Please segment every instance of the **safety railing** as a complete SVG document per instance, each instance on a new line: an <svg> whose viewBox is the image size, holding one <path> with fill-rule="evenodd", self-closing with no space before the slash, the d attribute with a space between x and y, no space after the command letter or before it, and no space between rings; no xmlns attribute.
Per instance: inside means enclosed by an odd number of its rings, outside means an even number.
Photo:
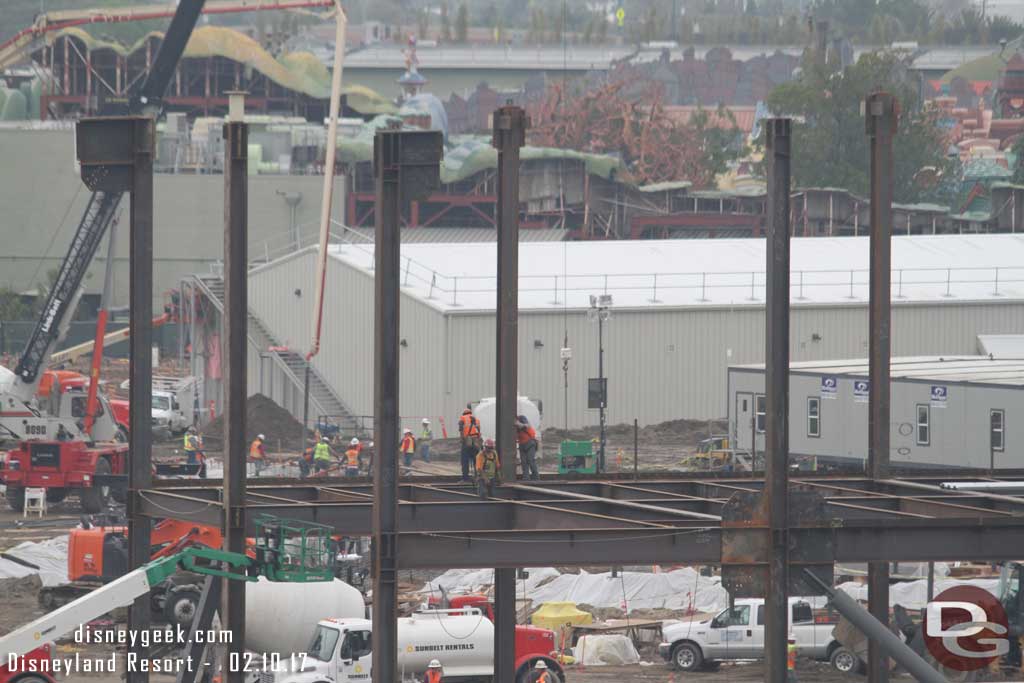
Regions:
<svg viewBox="0 0 1024 683"><path fill-rule="evenodd" d="M766 274L764 270L702 271L529 275L519 275L519 295L538 293L550 295L549 304L563 304L568 296L575 294L648 294L643 299L650 303L662 303L671 292L673 301L699 303L717 300L760 302L764 300ZM896 301L910 297L983 298L1006 296L1014 286L1024 282L1024 266L984 266L980 267L894 268L891 277L892 298ZM450 306L466 305L471 296L481 294L496 294L497 275L450 275L407 256L402 256L402 285L425 292L426 298ZM791 296L794 301L826 298L830 300L867 300L870 281L869 269L801 269L790 272ZM360 266L373 270L373 239L332 220L329 245L341 245L343 254ZM251 266L257 266L319 242L314 234L296 241L283 236L260 246L250 259Z"/></svg>

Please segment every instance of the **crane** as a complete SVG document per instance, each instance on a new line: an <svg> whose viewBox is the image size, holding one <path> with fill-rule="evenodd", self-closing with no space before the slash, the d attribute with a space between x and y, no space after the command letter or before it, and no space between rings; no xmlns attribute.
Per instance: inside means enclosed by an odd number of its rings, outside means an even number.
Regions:
<svg viewBox="0 0 1024 683"><path fill-rule="evenodd" d="M0 638L0 650L8 653L7 661L25 656L52 640L121 606L129 605L137 598L145 595L180 569L212 577L255 582L260 575L272 581L287 582L330 581L334 579L330 540L330 527L267 516L257 518L254 557L204 546L190 546L152 561ZM233 573L229 568L244 569L245 573Z"/></svg>
<svg viewBox="0 0 1024 683"><path fill-rule="evenodd" d="M98 191L92 194L37 322L15 368L13 377L0 377L0 431L19 439L34 437L52 438L60 431L78 439L113 440L119 432L108 405L101 405L89 435L85 433L77 418L86 416L71 401L58 399L47 414L40 410L35 398L41 370L58 342L64 336L82 293L82 283L101 241L115 218L123 193ZM159 113L162 99L206 0L181 0L146 79L130 98L129 114Z"/></svg>

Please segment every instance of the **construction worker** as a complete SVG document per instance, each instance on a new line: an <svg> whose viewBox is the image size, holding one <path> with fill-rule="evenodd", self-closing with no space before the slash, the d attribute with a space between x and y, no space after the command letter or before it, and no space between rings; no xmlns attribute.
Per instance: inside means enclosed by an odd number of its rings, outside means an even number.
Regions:
<svg viewBox="0 0 1024 683"><path fill-rule="evenodd" d="M430 449L433 438L431 427L431 421L425 417L422 421L421 433L418 440L420 456L424 462L430 462Z"/></svg>
<svg viewBox="0 0 1024 683"><path fill-rule="evenodd" d="M183 448L187 457L187 464L198 464L198 452L200 449L200 439L198 435L196 427L190 426L187 430L184 436L184 441Z"/></svg>
<svg viewBox="0 0 1024 683"><path fill-rule="evenodd" d="M253 463L254 472L256 477L259 477L265 465L266 454L264 445L265 437L261 432L253 441L250 446L249 455L249 461Z"/></svg>
<svg viewBox="0 0 1024 683"><path fill-rule="evenodd" d="M527 678L527 683L556 683L558 679L552 674L547 665L543 660L538 660Z"/></svg>
<svg viewBox="0 0 1024 683"><path fill-rule="evenodd" d="M400 445L400 453L403 455L405 468L411 467L413 458L415 454L415 439L413 436L412 430L407 428L403 432L403 436Z"/></svg>
<svg viewBox="0 0 1024 683"><path fill-rule="evenodd" d="M516 434L521 465L523 479L538 480L539 474L536 459L538 444L536 432L524 414L517 417L516 428Z"/></svg>
<svg viewBox="0 0 1024 683"><path fill-rule="evenodd" d="M303 453L298 462L300 473L300 478L306 478L311 474L314 462L313 459L314 448L312 446L308 446L304 449Z"/></svg>
<svg viewBox="0 0 1024 683"><path fill-rule="evenodd" d="M480 432L479 423L473 414L471 408L467 403L467 408L463 411L458 427L461 443L461 457L462 479L463 483L469 481L469 472L470 466L480 449Z"/></svg>
<svg viewBox="0 0 1024 683"><path fill-rule="evenodd" d="M788 637L787 648L787 680L791 683L796 681L796 671L797 649L795 635L791 632Z"/></svg>
<svg viewBox="0 0 1024 683"><path fill-rule="evenodd" d="M423 678L423 683L441 683L443 679L443 669L439 660L433 658L430 662Z"/></svg>
<svg viewBox="0 0 1024 683"><path fill-rule="evenodd" d="M332 458L330 447L327 437L321 437L314 450L314 470L318 473L322 472L326 474L330 467Z"/></svg>
<svg viewBox="0 0 1024 683"><path fill-rule="evenodd" d="M481 500L485 500L492 495L495 482L500 480L501 465L499 456L495 449L495 443L493 439L487 439L482 450L477 453L475 462L477 487L478 494Z"/></svg>
<svg viewBox="0 0 1024 683"><path fill-rule="evenodd" d="M354 477L359 475L361 466L361 445L357 437L350 441L350 446L345 452L345 477Z"/></svg>

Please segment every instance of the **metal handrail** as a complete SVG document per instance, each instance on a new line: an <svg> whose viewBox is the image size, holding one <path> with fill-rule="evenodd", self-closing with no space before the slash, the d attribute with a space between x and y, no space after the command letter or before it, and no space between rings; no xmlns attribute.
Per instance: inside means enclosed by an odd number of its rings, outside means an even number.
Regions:
<svg viewBox="0 0 1024 683"><path fill-rule="evenodd" d="M292 382L293 386L304 392L304 382L299 379L279 355L271 352L269 356L284 376ZM219 298L212 292L199 275L192 275L193 279L203 293L213 304L218 311L223 314L223 305ZM246 336L249 344L261 357L265 357L264 351L249 332L247 324ZM325 409L312 394L310 400L317 413L327 413ZM262 322L255 316L252 317L262 326Z"/></svg>

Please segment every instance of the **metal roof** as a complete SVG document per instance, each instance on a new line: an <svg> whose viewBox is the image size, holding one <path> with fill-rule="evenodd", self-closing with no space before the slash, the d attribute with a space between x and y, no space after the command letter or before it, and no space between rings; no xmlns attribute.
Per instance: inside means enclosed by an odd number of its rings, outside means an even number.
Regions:
<svg viewBox="0 0 1024 683"><path fill-rule="evenodd" d="M611 293L616 308L650 308L763 306L765 298L765 239L719 239L551 242L523 242L520 246L520 308L526 310L586 309L593 294ZM1024 234L896 236L892 239L894 305L919 302L946 305L970 301L1011 302L1024 300ZM407 244L402 247L403 272L407 272L405 292L441 309L453 311L494 310L496 295L496 245L492 242ZM791 301L794 306L861 305L868 301L869 242L867 237L793 238L791 252ZM330 247L333 257L355 268L371 271L373 262L373 244L349 244Z"/></svg>
<svg viewBox="0 0 1024 683"><path fill-rule="evenodd" d="M953 356L949 357L922 356L892 358L890 376L894 380L940 381L946 383L969 383L1024 387L1024 358L997 358L986 356ZM864 377L868 376L869 367L867 359L791 362L790 369L792 373ZM764 364L731 366L735 369L764 370Z"/></svg>
<svg viewBox="0 0 1024 683"><path fill-rule="evenodd" d="M429 243L497 242L497 231L493 228L428 227L418 227L414 228L402 228L401 233L402 244ZM559 229L521 229L519 238L521 242L558 242L564 240L567 231ZM351 232L359 235L369 242L374 241L374 228L346 228Z"/></svg>
<svg viewBox="0 0 1024 683"><path fill-rule="evenodd" d="M1016 334L986 334L977 336L978 348L979 352L985 355L991 354L996 357L1007 358L1013 357L1018 358L1024 358L1024 335Z"/></svg>

